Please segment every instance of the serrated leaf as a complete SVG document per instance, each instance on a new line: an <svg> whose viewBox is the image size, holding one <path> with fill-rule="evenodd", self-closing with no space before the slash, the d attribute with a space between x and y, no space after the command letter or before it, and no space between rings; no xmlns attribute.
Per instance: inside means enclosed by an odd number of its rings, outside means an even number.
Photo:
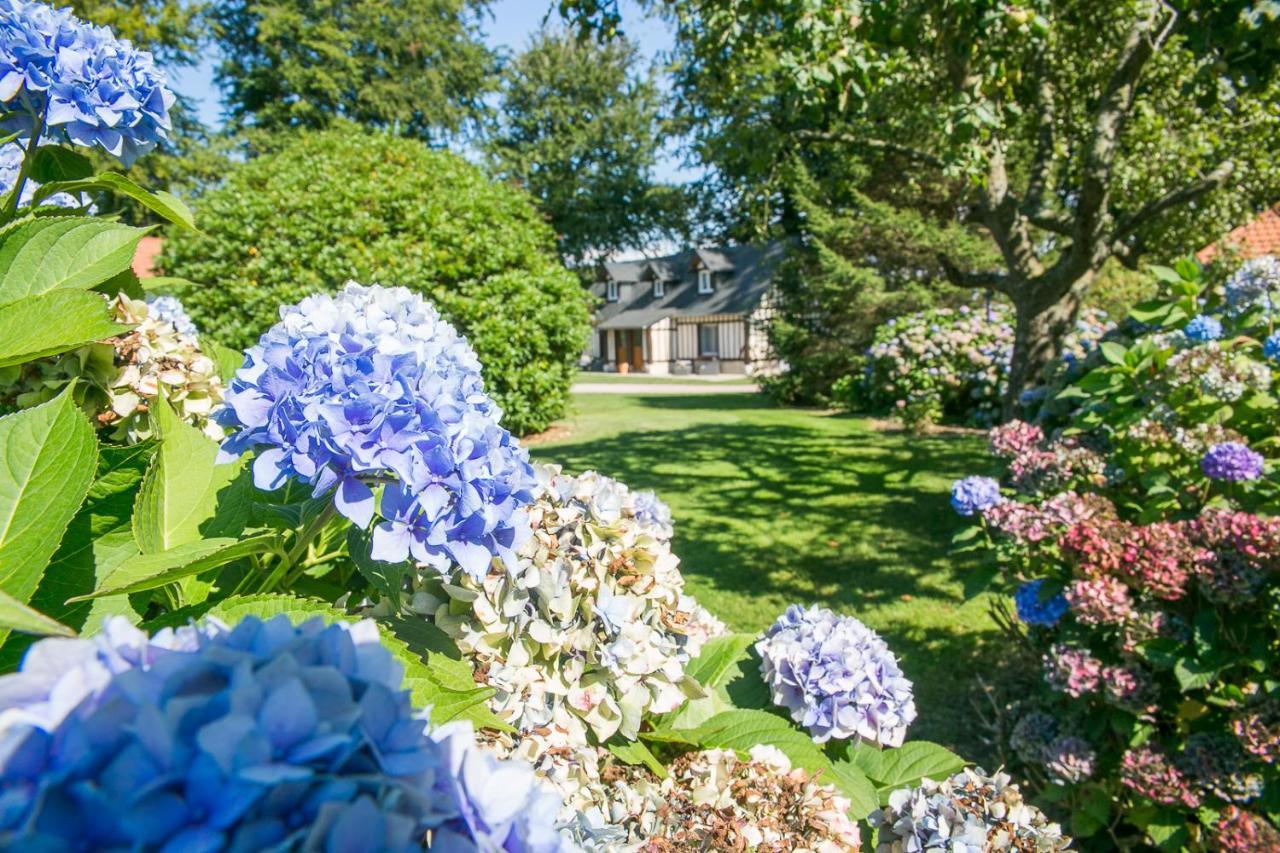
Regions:
<svg viewBox="0 0 1280 853"><path fill-rule="evenodd" d="M240 540L222 537L209 538L182 544L162 552L140 554L126 560L107 577L100 588L89 594L78 596L69 600L73 602L134 593L161 587L173 582L211 570L245 557L270 551L275 539L274 535L262 535Z"/></svg>
<svg viewBox="0 0 1280 853"><path fill-rule="evenodd" d="M243 351L230 348L202 336L200 340L200 346L204 354L212 358L217 366L219 377L226 383L230 383L244 363L245 355Z"/></svg>
<svg viewBox="0 0 1280 853"><path fill-rule="evenodd" d="M97 460L96 438L93 429L73 401L71 385L56 398L44 404L0 418L0 589L22 604L30 602L45 569L67 527L84 498L93 479ZM9 631L0 630L0 643Z"/></svg>
<svg viewBox="0 0 1280 853"><path fill-rule="evenodd" d="M81 180L49 182L38 188L33 195L33 202L37 203L60 192L75 194L87 192L107 192L130 199L170 222L196 232L194 219L188 206L174 195L163 191L149 191L120 174L111 171Z"/></svg>
<svg viewBox="0 0 1280 853"><path fill-rule="evenodd" d="M860 744L852 748L847 759L848 763L862 771L880 790L883 797L895 790L905 787L913 787L926 778L940 781L964 768L964 760L942 746L926 741L910 741L897 748L877 749L867 744Z"/></svg>
<svg viewBox="0 0 1280 853"><path fill-rule="evenodd" d="M408 562L392 563L375 560L371 557L371 533L353 525L348 528L346 540L349 556L360 574L377 592L390 601L393 611L399 612L404 579L410 568Z"/></svg>
<svg viewBox="0 0 1280 853"><path fill-rule="evenodd" d="M7 630L14 630L33 635L75 637L75 632L70 628L26 605L4 592L0 590L0 628Z"/></svg>
<svg viewBox="0 0 1280 853"><path fill-rule="evenodd" d="M78 217L39 218L22 225L6 235L0 245L0 305L58 290L86 290L130 269L137 245L149 229L135 228L101 219Z"/></svg>
<svg viewBox="0 0 1280 853"><path fill-rule="evenodd" d="M711 639L705 643L699 655L686 665L685 672L705 688L712 689L725 685L740 671L738 666L756 639L756 634L733 633Z"/></svg>
<svg viewBox="0 0 1280 853"><path fill-rule="evenodd" d="M646 767L661 779L666 779L668 774L665 767L643 743L638 741L619 743L607 743L607 748L610 753L626 764Z"/></svg>
<svg viewBox="0 0 1280 853"><path fill-rule="evenodd" d="M0 367L14 365L65 352L127 331L133 327L113 322L107 301L97 292L63 290L23 299L0 307Z"/></svg>
<svg viewBox="0 0 1280 853"><path fill-rule="evenodd" d="M1104 359L1111 364L1123 366L1125 363L1125 357L1127 353L1127 348L1118 342L1114 341L1103 341L1100 346L1100 350Z"/></svg>
<svg viewBox="0 0 1280 853"><path fill-rule="evenodd" d="M247 478L242 479L243 463L216 464L218 445L194 427L179 419L165 400L158 397L152 409L153 426L160 441L159 451L139 491L133 517L133 532L142 554L159 553L207 537L237 537L247 523L251 502Z"/></svg>

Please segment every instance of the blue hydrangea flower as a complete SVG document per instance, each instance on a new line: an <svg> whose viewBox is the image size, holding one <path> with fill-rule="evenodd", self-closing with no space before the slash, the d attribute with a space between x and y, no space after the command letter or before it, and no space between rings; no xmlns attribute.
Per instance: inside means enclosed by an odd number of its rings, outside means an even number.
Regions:
<svg viewBox="0 0 1280 853"><path fill-rule="evenodd" d="M970 476L957 481L953 484L950 500L952 508L961 515L968 517L979 514L1003 501L998 482L991 478L980 476Z"/></svg>
<svg viewBox="0 0 1280 853"><path fill-rule="evenodd" d="M1201 469L1209 479L1232 482L1240 482L1256 480L1262 476L1265 461L1263 456L1239 442L1225 442L1213 446L1205 454L1201 462Z"/></svg>
<svg viewBox="0 0 1280 853"><path fill-rule="evenodd" d="M1264 357L1273 361L1280 361L1280 330L1268 336L1264 341L1263 350Z"/></svg>
<svg viewBox="0 0 1280 853"><path fill-rule="evenodd" d="M126 166L167 138L170 128L169 110L175 99L149 52L135 49L128 41L117 39L109 29L82 22L69 11L26 0L0 0L0 99L13 114L2 123L8 131L30 131L42 116L48 139L101 148L122 160Z"/></svg>
<svg viewBox="0 0 1280 853"><path fill-rule="evenodd" d="M16 184L25 152L22 146L15 142L0 147L0 193L8 193ZM85 205L87 200L74 197L67 193L57 193L41 201L41 205L51 205L69 208L77 208ZM39 184L28 179L24 184L19 203L20 207L29 207ZM90 212L94 212L91 205Z"/></svg>
<svg viewBox="0 0 1280 853"><path fill-rule="evenodd" d="M296 628L283 616L264 623L250 617L231 630L217 623L160 632L153 639L116 617L92 640L44 640L32 646L19 673L0 679L0 848L13 849L263 850L411 851L427 847L466 851L558 851L566 848L551 821L554 816L530 766L479 755L467 724L431 732L400 686L403 671L377 639L374 623L324 625L318 618Z"/></svg>
<svg viewBox="0 0 1280 853"><path fill-rule="evenodd" d="M1223 331L1222 323L1216 318L1209 315L1201 314L1195 317L1184 327L1183 332L1187 339L1203 343L1221 338Z"/></svg>
<svg viewBox="0 0 1280 853"><path fill-rule="evenodd" d="M148 296L146 302L150 315L159 321L171 324L180 333L196 339L198 332L197 328L179 299L169 295Z"/></svg>
<svg viewBox="0 0 1280 853"><path fill-rule="evenodd" d="M1014 596L1017 614L1022 621L1030 625L1051 626L1057 624L1068 609L1068 603L1061 591L1044 601L1041 595L1044 579L1035 579L1021 584L1016 591Z"/></svg>
<svg viewBox="0 0 1280 853"><path fill-rule="evenodd" d="M1226 299L1229 310L1234 314L1240 314L1255 306L1260 305L1270 308L1273 294L1280 290L1280 259L1270 255L1263 255L1246 261L1239 269L1228 278L1225 284Z"/></svg>
<svg viewBox="0 0 1280 853"><path fill-rule="evenodd" d="M312 296L281 310L281 319L249 351L226 396L220 423L234 431L223 444L224 455L234 456L261 445L252 469L259 489L274 490L292 478L311 485L316 497L333 492L336 509L360 527L368 527L375 515L374 485L385 483L377 510L383 520L373 529L372 556L381 561L400 562L412 558L444 571L455 562L474 577L483 577L495 556L515 570L515 549L531 529L523 509L531 500L536 480L526 452L499 423L501 412L483 390L478 360L469 345L420 297L403 288L366 287L350 282L340 294Z"/></svg>
<svg viewBox="0 0 1280 853"><path fill-rule="evenodd" d="M791 605L755 645L762 659L761 673L774 703L789 710L793 720L805 727L819 744L833 738L859 738L887 746L901 746L907 729L916 716L911 682L905 678L892 652L878 635L853 617L840 617L825 608Z"/></svg>

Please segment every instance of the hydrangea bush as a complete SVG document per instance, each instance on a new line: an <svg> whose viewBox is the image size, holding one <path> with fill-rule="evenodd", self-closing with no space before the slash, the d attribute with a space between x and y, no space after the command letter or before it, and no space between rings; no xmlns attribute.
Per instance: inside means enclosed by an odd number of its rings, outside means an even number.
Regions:
<svg viewBox="0 0 1280 853"><path fill-rule="evenodd" d="M11 522L0 529L0 668L0 728L0 847L20 849L274 849L539 851L649 849L855 850L869 841L863 821L897 789L952 776L965 762L941 746L907 739L915 713L912 687L887 644L850 615L790 607L766 636L731 632L688 595L673 548L673 515L659 497L598 475L535 468L507 428L473 348L419 293L442 294L424 279L293 291L270 328L243 354L219 345L216 326L194 327L181 304L128 270L143 231L94 216L92 204L56 205L58 194L124 193L180 229L194 224L180 201L93 171L74 145L99 147L127 161L163 139L171 99L147 57L58 9L0 0L0 88L22 155L0 208L0 418L0 508ZM1269 755L1270 710L1240 721L1252 755ZM974 513L996 512L999 489L969 492ZM1258 835L1248 816L1222 815L1234 838ZM1088 755L1063 741L1061 765L1078 770ZM545 371L534 359L493 386Z"/></svg>
<svg viewBox="0 0 1280 853"><path fill-rule="evenodd" d="M1241 839L1275 839L1280 803L1275 749L1280 684L1275 678L1280 637L1280 522L1272 461L1278 409L1264 342L1272 334L1270 260L1260 258L1229 277L1223 291L1214 291L1191 261L1155 272L1167 285L1163 298L1137 307L1125 329L1106 338L1078 381L1056 389L1038 424L1015 421L992 430L989 443L1001 469L1002 497L971 516L976 523L958 537L964 548L984 548L992 558L986 574L1012 594L1021 626L1010 624L1045 689L1038 695L1015 697L1004 733L1007 749L1049 797L1068 809L1073 834L1112 844L1152 843L1164 849L1244 849Z"/></svg>
<svg viewBox="0 0 1280 853"><path fill-rule="evenodd" d="M984 426L998 420L1014 339L1011 309L997 302L979 306L933 309L890 320L879 330L867 351L862 378L845 378L834 392L847 408L886 409L913 428L945 421ZM1087 308L1064 343L1061 373L1073 373L1076 365L1086 358L1109 327L1104 314Z"/></svg>

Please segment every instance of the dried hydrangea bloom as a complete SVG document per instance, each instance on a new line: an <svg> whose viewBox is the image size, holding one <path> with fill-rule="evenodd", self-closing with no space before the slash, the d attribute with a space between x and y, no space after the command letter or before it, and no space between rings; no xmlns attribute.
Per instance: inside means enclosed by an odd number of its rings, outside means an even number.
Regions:
<svg viewBox="0 0 1280 853"><path fill-rule="evenodd" d="M1274 853L1280 850L1280 832L1262 816L1231 805L1226 807L1221 813L1212 833L1213 849L1225 853Z"/></svg>
<svg viewBox="0 0 1280 853"><path fill-rule="evenodd" d="M903 674L893 653L878 635L853 617L840 617L827 608L790 606L755 645L761 659L761 674L775 704L788 710L793 720L806 728L818 744L831 739L855 738L887 746L899 747L916 715L912 684Z"/></svg>
<svg viewBox="0 0 1280 853"><path fill-rule="evenodd" d="M225 389L214 361L201 351L196 339L179 331L174 325L156 317L144 302L120 295L111 309L116 322L136 326L131 332L51 358L39 360L8 371L0 370L0 399L22 408L49 400L75 378L77 400L89 416L112 440L131 443L151 436L150 409L161 392L179 417L218 441L224 434L214 419L223 404Z"/></svg>
<svg viewBox="0 0 1280 853"><path fill-rule="evenodd" d="M1032 545L1056 539L1068 528L1077 523L1097 518L1100 523L1117 518L1114 506L1104 498L1093 494L1080 495L1074 492L1063 492L1039 504L1006 501L991 508L984 513L984 520L998 533L1021 545Z"/></svg>
<svg viewBox="0 0 1280 853"><path fill-rule="evenodd" d="M1057 643L1050 647L1048 653L1043 656L1046 680L1052 687L1074 698L1095 692L1100 688L1103 668L1102 662L1084 649L1074 647L1063 643Z"/></svg>
<svg viewBox="0 0 1280 853"><path fill-rule="evenodd" d="M1262 255L1245 261L1225 282L1225 289L1228 307L1233 314L1240 314L1255 306L1263 306L1270 310L1274 296L1280 293L1280 260L1271 255Z"/></svg>
<svg viewBox="0 0 1280 853"><path fill-rule="evenodd" d="M1011 459L1036 450L1045 439L1044 433L1040 426L1019 420L1012 420L1006 423L992 428L988 435L989 446L993 454L1002 458Z"/></svg>
<svg viewBox="0 0 1280 853"><path fill-rule="evenodd" d="M1177 767L1206 793L1211 793L1229 802L1247 803L1261 796L1263 789L1262 778L1248 767L1250 759L1237 739L1225 733L1198 733L1190 735L1178 754Z"/></svg>
<svg viewBox="0 0 1280 853"><path fill-rule="evenodd" d="M1161 399L1176 395L1185 390L1202 394L1229 403L1238 401L1250 392L1264 392L1269 390L1272 376L1269 368L1245 355L1223 347L1219 342L1215 341L1181 351L1170 358L1150 394L1152 399Z"/></svg>
<svg viewBox="0 0 1280 853"><path fill-rule="evenodd" d="M551 465L538 468L539 489L528 513L534 535L522 546L514 572L497 565L480 580L455 570L444 581L435 621L474 662L483 683L498 690L489 707L522 733L551 726L565 728L570 744L586 744L588 729L601 741L617 733L635 739L642 714L670 712L701 689L684 672L685 663L696 656L707 639L724 632L724 627L684 592L678 560L656 526L637 515L634 495L623 484L591 472L572 478Z"/></svg>
<svg viewBox="0 0 1280 853"><path fill-rule="evenodd" d="M1184 806L1188 808L1197 808L1202 801L1196 785L1175 766L1164 753L1150 746L1144 746L1125 751L1122 758L1120 772L1120 783L1139 795L1159 804Z"/></svg>
<svg viewBox="0 0 1280 853"><path fill-rule="evenodd" d="M1126 585L1117 578L1108 576L1077 580L1068 585L1064 593L1073 616L1078 622L1088 625L1120 625L1132 619L1135 615L1132 599Z"/></svg>
<svg viewBox="0 0 1280 853"><path fill-rule="evenodd" d="M784 852L836 853L861 850L861 832L848 815L851 803L831 785L824 784L805 770L792 767L787 757L773 746L753 746L746 761L730 750L711 750L685 754L671 763L667 779L659 780L642 767L613 764L605 774L603 808L613 827L612 840L596 845L594 849L635 850L647 853L681 853L688 850L754 850ZM608 829L595 835L608 837Z"/></svg>
<svg viewBox="0 0 1280 853"><path fill-rule="evenodd" d="M1096 752L1088 742L1081 738L1069 735L1065 735L1056 738L1045 745L1043 755L1043 764L1051 779L1057 782L1069 784L1079 783L1092 777L1096 767Z"/></svg>
<svg viewBox="0 0 1280 853"><path fill-rule="evenodd" d="M901 789L892 793L887 806L871 814L869 821L880 830L877 853L905 853L929 849L949 850L958 853L984 853L988 851L1057 851L1067 849L1072 841L1037 808L1024 800L1017 786L1010 784L1010 777L1002 772L989 776L980 769L966 769L941 782L926 779L918 787Z"/></svg>
<svg viewBox="0 0 1280 853"><path fill-rule="evenodd" d="M1250 754L1267 764L1274 764L1280 761L1280 701L1268 698L1249 707L1237 715L1232 722L1232 730L1243 748Z"/></svg>

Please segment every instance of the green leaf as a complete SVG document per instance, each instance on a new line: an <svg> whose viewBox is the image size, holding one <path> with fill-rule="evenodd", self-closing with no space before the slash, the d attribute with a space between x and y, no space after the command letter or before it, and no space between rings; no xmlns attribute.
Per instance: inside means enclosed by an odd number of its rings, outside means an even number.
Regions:
<svg viewBox="0 0 1280 853"><path fill-rule="evenodd" d="M163 552L139 554L125 561L106 577L102 587L90 593L68 600L73 602L134 593L157 588L187 577L194 576L245 557L271 551L276 536L267 534L239 540L233 538L217 537L185 543Z"/></svg>
<svg viewBox="0 0 1280 853"><path fill-rule="evenodd" d="M152 410L153 424L160 441L160 449L139 491L133 517L133 533L143 554L160 553L208 536L238 537L247 522L251 503L250 484L241 476L245 469L242 461L226 464L216 464L218 445L197 429L179 419L165 399L158 397Z"/></svg>
<svg viewBox="0 0 1280 853"><path fill-rule="evenodd" d="M97 455L95 432L73 401L71 385L56 398L42 405L0 418L0 589L22 604L29 603L63 534L85 496L94 477ZM0 630L0 642L7 636L8 629Z"/></svg>
<svg viewBox="0 0 1280 853"><path fill-rule="evenodd" d="M28 606L0 590L0 629L19 631L25 633L44 636L52 635L70 637L74 637L75 633L72 629Z"/></svg>
<svg viewBox="0 0 1280 853"><path fill-rule="evenodd" d="M408 562L392 563L375 560L371 557L371 533L352 524L347 531L347 547L352 562L360 574L374 589L391 602L393 611L399 612L404 579L409 568Z"/></svg>
<svg viewBox="0 0 1280 853"><path fill-rule="evenodd" d="M58 181L43 184L33 195L33 201L38 204L42 200L60 192L76 194L86 192L99 192L104 191L133 200L152 212L170 222L195 231L194 219L189 208L177 197L167 192L146 190L122 175L112 172L107 172L82 180Z"/></svg>
<svg viewBox="0 0 1280 853"><path fill-rule="evenodd" d="M711 639L704 645L698 657L689 662L685 668L685 673L692 677L707 689L714 689L725 685L740 672L738 665L757 638L755 634L733 633Z"/></svg>
<svg viewBox="0 0 1280 853"><path fill-rule="evenodd" d="M862 771L879 788L882 798L895 790L905 787L913 787L926 778L940 781L964 768L964 760L942 746L926 741L909 741L900 747L881 750L866 744L860 744L850 750L847 762Z"/></svg>
<svg viewBox="0 0 1280 853"><path fill-rule="evenodd" d="M94 172L93 164L87 157L71 149L54 145L39 146L31 160L29 178L37 183L42 184L58 181L78 180L90 177Z"/></svg>
<svg viewBox="0 0 1280 853"><path fill-rule="evenodd" d="M25 299L0 307L0 367L14 365L57 354L125 332L132 327L115 323L111 318L106 300L99 293L83 291L57 291Z"/></svg>
<svg viewBox="0 0 1280 853"><path fill-rule="evenodd" d="M58 290L86 290L129 270L139 241L149 231L101 219L77 217L39 218L20 226L0 241L0 305Z"/></svg>
<svg viewBox="0 0 1280 853"><path fill-rule="evenodd" d="M1182 692L1188 692L1192 690L1204 688L1210 684L1217 673L1218 669L1189 658L1181 658L1174 664L1174 674L1178 681Z"/></svg>
<svg viewBox="0 0 1280 853"><path fill-rule="evenodd" d="M192 288L197 287L196 283L188 279L174 276L151 276L140 280L141 288L148 292L157 292L170 293L176 291L180 292ZM201 340L202 348L205 342Z"/></svg>
<svg viewBox="0 0 1280 853"><path fill-rule="evenodd" d="M626 764L645 766L662 780L668 777L666 769L649 748L639 741L634 742L612 743L607 744L607 748L610 753Z"/></svg>
<svg viewBox="0 0 1280 853"><path fill-rule="evenodd" d="M1124 365L1127 348L1123 345L1115 341L1103 341L1100 347L1101 352L1105 360L1114 365Z"/></svg>
<svg viewBox="0 0 1280 853"><path fill-rule="evenodd" d="M1181 283L1184 279L1173 269L1165 266L1157 265L1153 265L1149 267L1150 273L1159 280L1167 283L1176 284Z"/></svg>

